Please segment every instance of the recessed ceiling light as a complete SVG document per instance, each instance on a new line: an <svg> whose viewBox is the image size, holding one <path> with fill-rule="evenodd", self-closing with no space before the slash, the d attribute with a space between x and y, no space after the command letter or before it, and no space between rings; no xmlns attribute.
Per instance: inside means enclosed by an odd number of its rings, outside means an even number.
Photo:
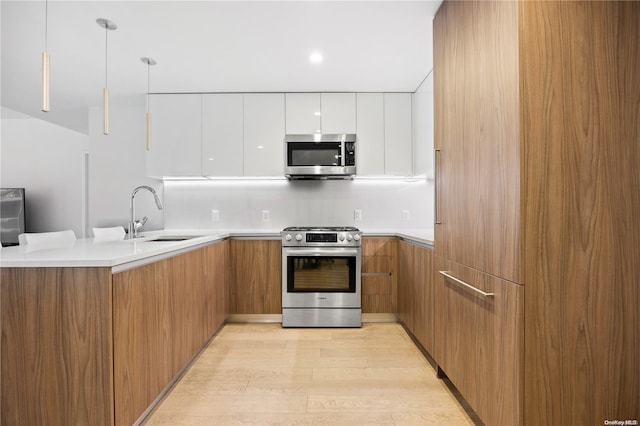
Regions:
<svg viewBox="0 0 640 426"><path fill-rule="evenodd" d="M317 52L313 52L310 56L309 58L310 62L315 63L320 63L323 61L323 57L321 53Z"/></svg>
<svg viewBox="0 0 640 426"><path fill-rule="evenodd" d="M317 111L315 112L314 113L315 116L320 116L321 114L321 112L319 111Z"/></svg>

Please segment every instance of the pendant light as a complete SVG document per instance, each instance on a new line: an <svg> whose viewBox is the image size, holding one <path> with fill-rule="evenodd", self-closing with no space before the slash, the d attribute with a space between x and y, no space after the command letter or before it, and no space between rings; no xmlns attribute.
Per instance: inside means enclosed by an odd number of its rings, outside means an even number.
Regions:
<svg viewBox="0 0 640 426"><path fill-rule="evenodd" d="M103 18L96 19L96 21L99 26L105 29L105 86L103 90L103 115L104 127L103 131L105 135L109 135L109 102L108 79L108 30L117 30L117 25L113 22Z"/></svg>
<svg viewBox="0 0 640 426"><path fill-rule="evenodd" d="M48 0L45 0L45 41L44 45L45 49L42 53L42 85L41 108L42 112L50 112L50 95L49 76L50 72L49 67L48 39Z"/></svg>
<svg viewBox="0 0 640 426"><path fill-rule="evenodd" d="M148 152L151 148L151 124L150 101L149 95L150 89L150 66L156 65L158 63L152 58L144 57L140 60L147 65L147 82L146 109L146 148Z"/></svg>

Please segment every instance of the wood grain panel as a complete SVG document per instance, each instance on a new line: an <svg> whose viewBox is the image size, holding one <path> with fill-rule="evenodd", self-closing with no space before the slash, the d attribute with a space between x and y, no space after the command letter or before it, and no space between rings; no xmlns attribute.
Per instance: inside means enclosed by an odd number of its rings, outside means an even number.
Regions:
<svg viewBox="0 0 640 426"><path fill-rule="evenodd" d="M221 324L226 316L226 262L228 258L227 242L222 242L113 275L114 342L115 419L117 425L132 425L154 400L179 373Z"/></svg>
<svg viewBox="0 0 640 426"><path fill-rule="evenodd" d="M433 334L434 330L434 308L433 299L434 295L433 270L433 251L419 246L413 245L412 249L414 253L414 257L415 265L413 270L415 275L414 282L415 291L414 308L414 328L413 333L417 340L421 343L425 350L431 354L435 353L434 352Z"/></svg>
<svg viewBox="0 0 640 426"><path fill-rule="evenodd" d="M640 228L637 223L640 206L640 27L640 2L522 2L521 9L522 120L524 128L523 195L524 275L527 279L525 408L527 424L601 425L606 420L640 419L640 289Z"/></svg>
<svg viewBox="0 0 640 426"><path fill-rule="evenodd" d="M433 281L432 250L427 249L401 240L398 244L398 315L405 326L421 344L425 350L433 356L434 352L433 335L434 326Z"/></svg>
<svg viewBox="0 0 640 426"><path fill-rule="evenodd" d="M493 298L483 298L438 274L435 287L436 295L436 335L435 350L437 363L486 425L517 425L523 423L522 401L524 300L523 287L445 260L438 258L438 270L448 271L454 276L486 292L495 293Z"/></svg>
<svg viewBox="0 0 640 426"><path fill-rule="evenodd" d="M397 240L393 238L378 238L364 237L362 241L361 251L362 255L362 274L388 274L379 276L362 276L362 313L396 313L398 308L398 300L397 253Z"/></svg>
<svg viewBox="0 0 640 426"><path fill-rule="evenodd" d="M144 411L176 374L172 357L173 337L174 339L172 296L169 269L169 259L156 262L113 275L114 291L114 379L116 391L115 406L116 425L132 424Z"/></svg>
<svg viewBox="0 0 640 426"><path fill-rule="evenodd" d="M443 257L515 282L521 282L519 250L519 130L517 2L498 2L444 1L434 20L434 98L436 115L435 134L435 146L439 151L437 155L437 217L440 222L435 228L436 252Z"/></svg>
<svg viewBox="0 0 640 426"><path fill-rule="evenodd" d="M230 262L231 266L230 289L230 310L232 314L282 314L282 255L281 242L277 240L238 240L232 239L230 243Z"/></svg>
<svg viewBox="0 0 640 426"><path fill-rule="evenodd" d="M113 413L111 288L110 269L104 268L1 268L0 275L1 323L2 336L1 349L1 425L114 425Z"/></svg>

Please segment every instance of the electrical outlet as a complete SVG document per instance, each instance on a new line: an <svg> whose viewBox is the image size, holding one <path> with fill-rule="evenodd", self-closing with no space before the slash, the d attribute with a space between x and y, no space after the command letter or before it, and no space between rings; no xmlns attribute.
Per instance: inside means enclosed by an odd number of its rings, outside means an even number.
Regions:
<svg viewBox="0 0 640 426"><path fill-rule="evenodd" d="M262 220L263 222L267 222L270 221L270 211L268 210L263 210L262 213Z"/></svg>
<svg viewBox="0 0 640 426"><path fill-rule="evenodd" d="M214 222L219 222L220 220L220 212L221 211L213 209L215 210L211 210L211 221Z"/></svg>
<svg viewBox="0 0 640 426"><path fill-rule="evenodd" d="M354 210L354 220L361 220L362 218L362 211L360 210Z"/></svg>
<svg viewBox="0 0 640 426"><path fill-rule="evenodd" d="M410 211L408 210L402 210L402 219L403 221L407 221L410 220Z"/></svg>

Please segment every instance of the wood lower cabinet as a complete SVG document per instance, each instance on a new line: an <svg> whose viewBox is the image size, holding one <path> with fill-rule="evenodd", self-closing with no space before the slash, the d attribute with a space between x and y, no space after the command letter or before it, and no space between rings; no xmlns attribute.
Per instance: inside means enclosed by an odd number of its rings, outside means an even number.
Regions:
<svg viewBox="0 0 640 426"><path fill-rule="evenodd" d="M434 314L433 263L433 250L401 240L398 244L398 315L400 320L430 355L434 355Z"/></svg>
<svg viewBox="0 0 640 426"><path fill-rule="evenodd" d="M1 327L0 364L1 372L0 425L61 425L116 426L133 424L224 322L228 312L227 272L228 258L228 242L224 241L114 274L111 268L84 268L62 267L40 268L0 268Z"/></svg>
<svg viewBox="0 0 640 426"><path fill-rule="evenodd" d="M113 395L112 368L113 362L111 298L111 268L53 268L0 268L1 330L1 370L0 425L113 425Z"/></svg>
<svg viewBox="0 0 640 426"><path fill-rule="evenodd" d="M362 313L397 313L397 243L396 238L363 238L361 247L362 259Z"/></svg>
<svg viewBox="0 0 640 426"><path fill-rule="evenodd" d="M439 367L448 377L484 422L488 425L517 425L523 422L522 400L523 392L523 367L524 287L436 257L435 292L435 358ZM438 271L444 271L456 278L486 293L492 293L493 297L486 297L454 280L441 275Z"/></svg>
<svg viewBox="0 0 640 426"><path fill-rule="evenodd" d="M230 244L230 314L282 314L282 249L280 240L251 240L231 239Z"/></svg>
<svg viewBox="0 0 640 426"><path fill-rule="evenodd" d="M154 400L177 375L222 324L227 314L227 286L226 263L228 259L228 243L226 241L112 275L113 277L113 315L115 419L117 425L132 425Z"/></svg>

